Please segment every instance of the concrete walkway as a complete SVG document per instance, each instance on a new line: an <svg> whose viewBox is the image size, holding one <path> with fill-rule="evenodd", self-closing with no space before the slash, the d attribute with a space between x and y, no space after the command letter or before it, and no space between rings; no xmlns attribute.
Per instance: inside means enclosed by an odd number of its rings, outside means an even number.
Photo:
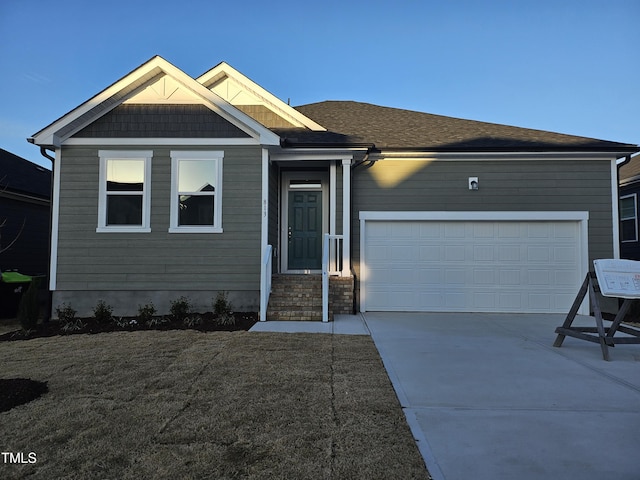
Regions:
<svg viewBox="0 0 640 480"><path fill-rule="evenodd" d="M422 455L434 480L574 480L636 480L640 478L640 464L637 460L637 450L640 443L640 345L619 345L610 350L611 362L602 361L600 345L567 337L561 349L552 347L556 327L562 324L565 315L394 313L367 313L361 316L337 316L334 322L267 322L257 324L252 330L266 331L371 334L390 377ZM573 325L594 326L593 318L580 317Z"/></svg>
<svg viewBox="0 0 640 480"><path fill-rule="evenodd" d="M253 332L258 331L290 333L310 333L343 334L366 335L370 334L365 324L363 316L359 315L336 315L334 321L330 322L306 321L274 321L258 322L249 330Z"/></svg>

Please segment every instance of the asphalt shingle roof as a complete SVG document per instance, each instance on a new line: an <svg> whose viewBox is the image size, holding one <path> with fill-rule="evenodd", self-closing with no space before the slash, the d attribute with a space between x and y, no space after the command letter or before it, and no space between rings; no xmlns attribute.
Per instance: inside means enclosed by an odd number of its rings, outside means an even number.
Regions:
<svg viewBox="0 0 640 480"><path fill-rule="evenodd" d="M0 149L0 190L4 190L19 193L32 195L44 198L50 198L51 178L51 171L46 169L3 149Z"/></svg>
<svg viewBox="0 0 640 480"><path fill-rule="evenodd" d="M328 132L315 132L303 129L272 129L284 139L284 145L370 145L380 149L403 149L433 151L471 152L488 151L545 151L634 152L640 150L636 145L626 144L544 131L456 118L351 101L326 101L294 107L300 112L326 128Z"/></svg>

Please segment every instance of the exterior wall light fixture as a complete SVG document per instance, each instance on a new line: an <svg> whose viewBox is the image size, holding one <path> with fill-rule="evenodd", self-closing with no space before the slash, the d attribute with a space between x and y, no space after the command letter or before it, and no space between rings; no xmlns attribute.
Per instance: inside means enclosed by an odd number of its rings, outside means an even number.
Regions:
<svg viewBox="0 0 640 480"><path fill-rule="evenodd" d="M469 190L478 190L479 188L479 186L478 177L469 177L468 182Z"/></svg>

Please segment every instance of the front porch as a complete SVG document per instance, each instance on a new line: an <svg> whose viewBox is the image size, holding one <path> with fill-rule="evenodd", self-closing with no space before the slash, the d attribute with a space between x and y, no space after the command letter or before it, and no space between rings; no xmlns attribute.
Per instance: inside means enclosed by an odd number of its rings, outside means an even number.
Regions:
<svg viewBox="0 0 640 480"><path fill-rule="evenodd" d="M350 247L350 212L352 152L321 153L295 152L271 154L266 149L263 153L263 185L262 252L260 300L260 320L306 320L329 321L336 314L351 314L354 310L354 281L351 270Z"/></svg>

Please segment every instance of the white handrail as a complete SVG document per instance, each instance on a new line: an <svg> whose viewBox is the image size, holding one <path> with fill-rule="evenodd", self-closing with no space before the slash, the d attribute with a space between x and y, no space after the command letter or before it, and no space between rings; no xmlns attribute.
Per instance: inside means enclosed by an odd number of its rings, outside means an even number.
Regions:
<svg viewBox="0 0 640 480"><path fill-rule="evenodd" d="M322 322L329 322L329 275L342 275L342 248L343 235L335 235L325 234L323 239L322 260Z"/></svg>
<svg viewBox="0 0 640 480"><path fill-rule="evenodd" d="M260 304L259 321L266 321L267 310L269 298L271 291L272 269L272 245L267 245L264 252L262 260L261 271L260 298Z"/></svg>

